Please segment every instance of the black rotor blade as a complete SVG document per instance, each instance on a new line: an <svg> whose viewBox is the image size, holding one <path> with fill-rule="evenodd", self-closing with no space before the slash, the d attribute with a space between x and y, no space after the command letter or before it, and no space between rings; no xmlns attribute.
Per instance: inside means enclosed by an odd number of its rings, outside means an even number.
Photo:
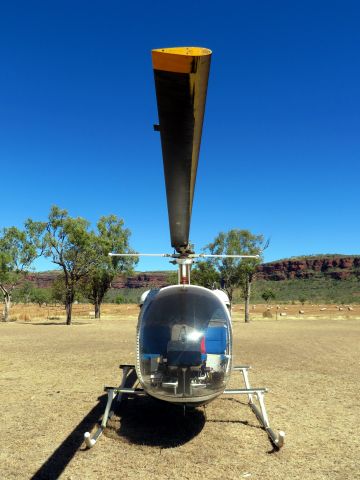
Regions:
<svg viewBox="0 0 360 480"><path fill-rule="evenodd" d="M159 120L159 125L155 129L160 130L164 169L171 240L171 244L180 254L189 250L189 232L202 129L211 56L211 50L197 47L180 47L153 50L152 55Z"/></svg>

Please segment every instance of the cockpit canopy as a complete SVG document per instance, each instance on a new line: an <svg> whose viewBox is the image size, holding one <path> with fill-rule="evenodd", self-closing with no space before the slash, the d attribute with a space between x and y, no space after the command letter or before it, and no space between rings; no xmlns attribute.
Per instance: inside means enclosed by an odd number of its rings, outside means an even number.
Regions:
<svg viewBox="0 0 360 480"><path fill-rule="evenodd" d="M225 388L230 367L231 349L231 334L230 317L225 303L213 292L202 287L179 285L165 288L158 291L151 291L144 302L139 319L138 342L139 377L145 389L151 394L157 397L174 397L174 401L178 400L212 396Z"/></svg>

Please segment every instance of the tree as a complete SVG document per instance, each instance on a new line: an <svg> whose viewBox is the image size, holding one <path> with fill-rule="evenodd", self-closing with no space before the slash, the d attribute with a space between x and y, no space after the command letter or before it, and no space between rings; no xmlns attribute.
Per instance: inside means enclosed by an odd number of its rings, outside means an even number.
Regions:
<svg viewBox="0 0 360 480"><path fill-rule="evenodd" d="M198 261L193 269L191 273L191 277L192 283L203 286L203 287L211 289L219 288L221 281L221 277L219 272L216 268L213 262L209 260L205 261Z"/></svg>
<svg viewBox="0 0 360 480"><path fill-rule="evenodd" d="M50 300L52 303L59 304L66 306L66 288L63 271L57 276L56 276L55 280L52 282L50 290Z"/></svg>
<svg viewBox="0 0 360 480"><path fill-rule="evenodd" d="M178 284L178 272L176 271L169 271L166 276L166 283L169 285L174 285Z"/></svg>
<svg viewBox="0 0 360 480"><path fill-rule="evenodd" d="M34 288L32 282L26 280L26 281L20 283L18 287L13 293L12 297L12 301L18 303L24 303L26 304L32 301L31 299Z"/></svg>
<svg viewBox="0 0 360 480"><path fill-rule="evenodd" d="M358 257L354 259L353 268L353 274L358 282L359 280L360 282L360 257Z"/></svg>
<svg viewBox="0 0 360 480"><path fill-rule="evenodd" d="M51 297L51 293L49 289L43 288L33 288L31 291L30 295L30 299L32 303L35 303L39 305L39 307L50 302Z"/></svg>
<svg viewBox="0 0 360 480"><path fill-rule="evenodd" d="M2 318L5 322L9 320L12 296L14 289L19 286L28 272L34 260L42 253L43 245L41 240L42 224L28 220L25 224L24 230L21 230L16 227L10 227L4 229L0 238L0 289L4 298L4 306Z"/></svg>
<svg viewBox="0 0 360 480"><path fill-rule="evenodd" d="M268 289L264 291L261 296L264 300L267 304L268 303L276 298L275 292L273 290L269 289Z"/></svg>
<svg viewBox="0 0 360 480"><path fill-rule="evenodd" d="M52 259L50 261L62 268L65 293L66 324L71 325L72 307L75 297L76 288L86 275L88 275L94 264L93 239L93 235L89 230L89 222L81 217L73 218L69 216L67 211L55 206L50 209L48 220L44 228L45 234L44 238L45 242L44 255Z"/></svg>
<svg viewBox="0 0 360 480"><path fill-rule="evenodd" d="M101 313L100 310L105 295L111 286L112 282L117 275L132 273L134 265L139 261L136 257L109 257L109 252L124 253L135 253L130 248L129 244L130 230L124 227L124 221L115 215L111 215L101 217L97 224L97 232L94 232L92 238L92 247L93 263L92 267L84 278L82 284L82 288L84 293L94 306L95 312L95 318L100 318Z"/></svg>
<svg viewBox="0 0 360 480"><path fill-rule="evenodd" d="M268 242L264 243L264 239L263 235L256 235L247 230L233 229L227 232L220 232L214 241L204 248L214 255L259 255L259 258L247 258L241 259L225 258L214 259L215 266L219 273L221 280L221 284L228 295L231 304L235 288L240 288L243 294L245 303L245 322L250 322L250 314L249 309L252 283L255 275L257 266L262 262L262 251L268 246Z"/></svg>
<svg viewBox="0 0 360 480"><path fill-rule="evenodd" d="M304 305L306 301L306 297L304 295L300 295L299 300L302 305Z"/></svg>

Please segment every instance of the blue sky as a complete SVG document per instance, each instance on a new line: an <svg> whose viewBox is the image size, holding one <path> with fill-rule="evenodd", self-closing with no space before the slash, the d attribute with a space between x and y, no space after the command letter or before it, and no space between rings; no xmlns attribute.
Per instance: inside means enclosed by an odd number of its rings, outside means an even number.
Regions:
<svg viewBox="0 0 360 480"><path fill-rule="evenodd" d="M220 232L232 228L248 229L272 238L265 255L266 261L297 255L317 253L359 253L360 109L360 4L356 1L238 1L234 2L184 1L180 3L166 1L21 1L13 1L0 4L0 227L23 224L26 218L45 219L52 204L65 208L74 216L82 216L95 223L101 215L114 213L122 217L132 232L132 247L143 252L169 252L170 245L159 135L151 129L158 120L150 52L152 48L192 45L210 48L213 52L190 238L199 250ZM145 259L138 264L141 270L170 268L165 259ZM43 260L37 266L38 270L52 267Z"/></svg>

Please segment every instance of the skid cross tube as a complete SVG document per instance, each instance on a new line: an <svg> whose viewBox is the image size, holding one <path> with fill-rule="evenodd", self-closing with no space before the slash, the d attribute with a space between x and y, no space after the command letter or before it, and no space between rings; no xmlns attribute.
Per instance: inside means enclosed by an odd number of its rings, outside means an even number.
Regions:
<svg viewBox="0 0 360 480"><path fill-rule="evenodd" d="M264 400L264 396L267 391L267 388L251 388L248 373L252 366L245 365L233 367L232 371L241 371L244 380L245 388L232 389L228 389L223 392L224 394L235 395L244 394L248 396L248 403L261 425L265 430L270 440L276 449L280 449L284 444L285 433L283 431L275 432L270 427ZM113 401L121 402L123 395L138 396L147 395L143 388L128 388L125 382L135 369L135 365L125 365L120 365L123 375L121 383L118 387L105 386L104 389L107 393L108 397L107 402L101 423L93 436L88 431L84 435L84 439L87 449L94 446L106 427L108 420L113 416L114 412L111 408ZM254 403L254 397L256 397L259 407Z"/></svg>
<svg viewBox="0 0 360 480"><path fill-rule="evenodd" d="M266 410L264 398L264 394L267 392L267 388L251 388L247 371L252 367L248 366L237 366L233 367L233 371L241 371L244 380L245 388L241 389L233 389L225 390L223 394L244 394L248 395L249 402L248 403L260 423L267 433L270 440L275 447L279 450L284 444L285 432L281 431L277 433L273 431L270 427L269 421ZM253 395L257 398L260 409L258 407L254 402Z"/></svg>

